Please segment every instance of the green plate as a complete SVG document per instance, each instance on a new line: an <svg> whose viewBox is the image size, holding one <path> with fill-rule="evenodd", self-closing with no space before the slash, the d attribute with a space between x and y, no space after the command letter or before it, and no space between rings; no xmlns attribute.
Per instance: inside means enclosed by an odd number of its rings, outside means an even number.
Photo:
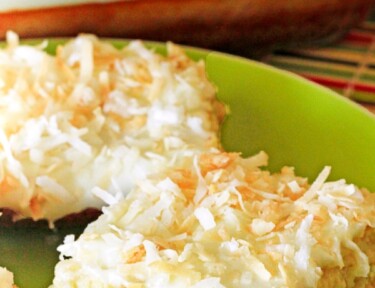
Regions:
<svg viewBox="0 0 375 288"><path fill-rule="evenodd" d="M346 178L348 181L375 191L375 117L365 110L331 91L289 73L255 62L224 54L191 48L186 50L193 59L202 59L206 61L208 77L218 86L218 97L229 106L230 113L222 126L221 137L224 148L230 151L239 151L248 156L263 150L270 155L269 169L276 171L285 165L295 166L297 174L309 177L311 182L325 165L333 166L331 179ZM4 230L0 231L0 265L5 266L15 272L16 283L22 288L47 288L53 276L53 268L58 256L55 250L66 233L79 233L80 231L65 230L58 233L44 230ZM48 49L52 54L56 45L65 40L51 40ZM162 53L164 49L163 44L149 43L149 46ZM111 40L118 47L125 45L127 41Z"/></svg>

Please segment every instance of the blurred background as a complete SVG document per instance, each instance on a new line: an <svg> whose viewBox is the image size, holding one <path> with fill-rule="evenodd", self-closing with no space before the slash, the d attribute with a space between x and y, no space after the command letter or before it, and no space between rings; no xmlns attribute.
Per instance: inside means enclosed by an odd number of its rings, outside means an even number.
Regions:
<svg viewBox="0 0 375 288"><path fill-rule="evenodd" d="M99 36L117 38L131 38L173 42L223 51L263 61L267 63L299 74L311 80L326 86L355 101L375 112L375 61L374 57L375 41L375 15L373 9L375 0L285 0L281 1L267 0L135 0L112 1L108 0L58 0L54 1L40 0L29 1L23 0L4 1L0 1L0 38L4 38L7 30L12 30L18 33L22 38L75 36L80 33L93 33Z"/></svg>

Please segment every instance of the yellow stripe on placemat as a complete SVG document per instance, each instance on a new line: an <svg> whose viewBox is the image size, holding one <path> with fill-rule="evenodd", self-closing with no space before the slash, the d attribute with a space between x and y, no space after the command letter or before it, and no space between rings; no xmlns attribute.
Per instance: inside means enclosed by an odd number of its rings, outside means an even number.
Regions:
<svg viewBox="0 0 375 288"><path fill-rule="evenodd" d="M375 50L375 34L372 38L372 42L370 43L368 51L364 53L361 59L358 64L358 67L352 78L349 83L348 87L345 89L343 95L349 98L352 98L355 93L356 89L355 87L356 83L360 82L361 77L366 71L370 69L369 67L370 65L374 60L373 54ZM374 94L374 101L375 99L375 92Z"/></svg>

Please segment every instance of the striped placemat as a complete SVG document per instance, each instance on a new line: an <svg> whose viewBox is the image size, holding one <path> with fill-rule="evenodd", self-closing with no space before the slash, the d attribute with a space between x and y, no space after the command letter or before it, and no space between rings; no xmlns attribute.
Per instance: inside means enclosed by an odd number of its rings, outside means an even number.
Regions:
<svg viewBox="0 0 375 288"><path fill-rule="evenodd" d="M283 69L291 71L301 75L315 82L328 87L332 89L346 97L358 102L371 111L375 113L375 21L370 20L363 23L350 31L342 41L328 47L311 49L279 51L273 54L268 56L264 59L267 63Z"/></svg>

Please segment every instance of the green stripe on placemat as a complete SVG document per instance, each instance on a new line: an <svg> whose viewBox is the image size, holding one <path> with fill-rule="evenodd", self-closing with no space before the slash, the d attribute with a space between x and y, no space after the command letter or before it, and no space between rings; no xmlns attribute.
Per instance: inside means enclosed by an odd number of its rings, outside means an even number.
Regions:
<svg viewBox="0 0 375 288"><path fill-rule="evenodd" d="M347 67L343 65L332 64L321 61L316 61L306 60L289 57L277 56L273 56L268 63L274 66L287 70L293 71L299 73L309 72L318 74L322 75L343 77L341 78L349 79L353 76L355 71L355 67Z"/></svg>

